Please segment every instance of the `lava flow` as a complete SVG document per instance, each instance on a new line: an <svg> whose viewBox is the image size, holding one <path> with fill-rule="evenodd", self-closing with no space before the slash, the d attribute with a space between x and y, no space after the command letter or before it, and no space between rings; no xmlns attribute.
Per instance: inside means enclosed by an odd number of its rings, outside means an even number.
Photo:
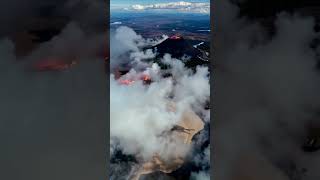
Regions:
<svg viewBox="0 0 320 180"><path fill-rule="evenodd" d="M151 82L151 77L149 75L143 74L139 79L143 81L144 84L150 84ZM128 79L119 79L119 83L123 85L130 85L134 83L135 81L136 80Z"/></svg>
<svg viewBox="0 0 320 180"><path fill-rule="evenodd" d="M182 37L178 35L174 35L169 38L170 39L177 40L182 39Z"/></svg>
<svg viewBox="0 0 320 180"><path fill-rule="evenodd" d="M33 68L37 71L60 71L68 69L77 64L78 63L74 60L70 61L72 62L67 62L60 59L56 59L50 58L39 62L35 64L34 64Z"/></svg>
<svg viewBox="0 0 320 180"><path fill-rule="evenodd" d="M129 85L135 82L134 80L124 79L123 80L119 80L119 83L125 85Z"/></svg>
<svg viewBox="0 0 320 180"><path fill-rule="evenodd" d="M144 75L146 74L142 75L142 78L140 78L144 81L150 81L151 79L152 78L148 75Z"/></svg>

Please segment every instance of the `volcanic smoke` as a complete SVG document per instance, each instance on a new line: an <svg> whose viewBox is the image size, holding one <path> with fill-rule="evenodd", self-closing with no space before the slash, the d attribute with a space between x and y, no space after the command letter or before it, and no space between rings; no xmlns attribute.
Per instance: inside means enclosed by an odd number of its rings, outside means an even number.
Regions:
<svg viewBox="0 0 320 180"><path fill-rule="evenodd" d="M202 131L205 123L201 118L204 111L209 112L203 108L210 97L209 73L208 68L204 66L198 66L195 72L185 67L184 63L178 59L172 58L170 54L165 54L160 60L160 62L155 62L156 52L143 48L150 46L150 41L154 44L162 42L163 39L155 40L145 39L141 36L136 34L133 30L127 27L119 27L115 32L111 32L111 64L110 88L111 152L111 158L115 152L120 151L127 155L131 155L135 157L137 163L131 167L132 171L129 174L123 175L133 180L138 180L141 175L159 171L169 173L181 167L188 154L192 152L193 146L192 140L194 135ZM161 64L165 64L168 68L165 69L161 68ZM119 46L116 51L112 50ZM126 35L126 39L122 38ZM122 69L122 73L118 72Z"/></svg>

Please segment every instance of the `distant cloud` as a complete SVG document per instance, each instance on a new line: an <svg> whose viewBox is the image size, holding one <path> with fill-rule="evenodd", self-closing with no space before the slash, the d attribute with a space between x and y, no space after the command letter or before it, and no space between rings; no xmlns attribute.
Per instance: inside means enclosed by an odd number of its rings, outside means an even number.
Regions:
<svg viewBox="0 0 320 180"><path fill-rule="evenodd" d="M131 6L131 9L134 10L143 10L156 9L173 10L190 12L199 13L210 13L210 3L189 2L182 1L178 2L162 3L153 4L149 4L145 5L137 4Z"/></svg>
<svg viewBox="0 0 320 180"><path fill-rule="evenodd" d="M121 25L123 23L121 22L118 21L110 23L110 25Z"/></svg>

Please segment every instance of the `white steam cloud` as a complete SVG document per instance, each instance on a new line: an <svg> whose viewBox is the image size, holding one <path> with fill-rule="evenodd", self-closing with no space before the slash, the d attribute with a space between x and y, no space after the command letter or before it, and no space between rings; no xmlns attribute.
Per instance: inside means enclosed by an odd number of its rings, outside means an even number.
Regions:
<svg viewBox="0 0 320 180"><path fill-rule="evenodd" d="M122 27L117 28L115 32L110 32L110 45L111 43L110 52L110 68L113 69L117 67L122 64L127 63L135 64L135 66L140 66L145 67L146 65L140 61L142 60L154 58L156 55L154 51L150 49L143 51L142 52L141 48L146 47L157 45L167 39L168 37L167 35L163 35L160 37L153 39L146 39L139 35L134 31L130 28L125 26L120 26Z"/></svg>
<svg viewBox="0 0 320 180"><path fill-rule="evenodd" d="M127 27L120 27L113 33L111 33L111 62L113 70L117 69L118 65L124 62L130 64L130 71L126 74L118 78L112 73L110 77L110 90L111 150L111 155L116 150L121 150L126 154L132 154L144 161L150 160L153 155L158 154L165 159L169 159L175 156L175 154L184 154L188 153L191 147L162 135L163 133L169 131L181 118L184 113L190 110L200 113L210 95L209 72L207 67L197 67L196 72L194 72L185 67L182 61L174 58L167 54L161 59L161 63L171 66L166 71L160 70L159 64L150 61L156 57L156 53L150 49L142 50L144 47L161 42L168 37L164 36L155 40L145 39ZM141 79L144 74L148 76L152 79L151 85L145 85ZM125 85L120 82L126 80L135 81L129 85ZM163 77L164 73L169 73L173 75L169 77Z"/></svg>

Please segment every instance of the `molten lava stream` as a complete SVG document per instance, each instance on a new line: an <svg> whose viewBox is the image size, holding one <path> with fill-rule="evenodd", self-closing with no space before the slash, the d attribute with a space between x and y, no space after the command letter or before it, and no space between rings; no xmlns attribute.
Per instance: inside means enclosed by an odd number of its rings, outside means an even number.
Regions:
<svg viewBox="0 0 320 180"><path fill-rule="evenodd" d="M119 83L125 85L129 85L135 82L134 80L124 79L123 80L119 80Z"/></svg>
<svg viewBox="0 0 320 180"><path fill-rule="evenodd" d="M149 75L143 74L140 78L141 81L142 79L143 83L148 84L151 82L151 77ZM119 83L125 85L130 85L134 83L135 81L131 79L121 79L120 78ZM120 74L115 74L118 75Z"/></svg>
<svg viewBox="0 0 320 180"><path fill-rule="evenodd" d="M151 77L148 75L144 74L141 79L144 81L151 81Z"/></svg>

